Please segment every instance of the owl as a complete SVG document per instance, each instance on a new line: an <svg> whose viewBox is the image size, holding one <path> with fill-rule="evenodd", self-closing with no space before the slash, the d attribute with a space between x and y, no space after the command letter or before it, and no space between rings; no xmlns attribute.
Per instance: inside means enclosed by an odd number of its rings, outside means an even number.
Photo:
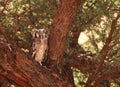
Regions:
<svg viewBox="0 0 120 87"><path fill-rule="evenodd" d="M42 64L42 63L46 55L47 50L48 46L48 41L47 34L45 29L36 29L32 30L32 37L33 41L32 46L32 56L35 60L36 61L40 63L41 66Z"/></svg>

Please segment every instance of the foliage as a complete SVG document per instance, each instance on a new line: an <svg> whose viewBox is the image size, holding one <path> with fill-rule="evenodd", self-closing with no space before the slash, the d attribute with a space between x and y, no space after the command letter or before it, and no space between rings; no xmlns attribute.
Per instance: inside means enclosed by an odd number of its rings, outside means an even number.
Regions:
<svg viewBox="0 0 120 87"><path fill-rule="evenodd" d="M116 17L116 15L119 11L120 10L119 7L120 3L119 0L86 0L80 7L77 14L76 15L74 19L71 31L74 32L75 29L80 32L79 33L83 32L89 39L84 43L79 45L85 50L90 51L92 51L91 52L96 54L96 55L100 54L103 47L111 29L111 24L112 20ZM119 51L120 43L120 38L119 40L120 34L120 22L118 19L118 21L115 32L114 33L112 40L110 44L109 52L107 56L108 57L105 61L105 63L103 71L105 74L105 72L109 73L116 72L120 72L119 70L120 66L120 59L119 61L120 55L119 56L120 49ZM97 58L95 60L99 61L100 59L101 58L97 56ZM119 85L119 81L116 81L115 83L117 82ZM73 39L75 39L75 37L73 38L70 36ZM111 79L110 82L112 82ZM78 38L81 39L83 38ZM85 39L84 37L83 40ZM110 45L113 44L115 45ZM74 77L77 78L79 77ZM114 70L113 68L114 66ZM112 85L110 86L112 87Z"/></svg>
<svg viewBox="0 0 120 87"><path fill-rule="evenodd" d="M0 21L1 23L4 27L7 33L12 34L18 41L17 43L21 46L19 47L24 47L22 46L26 44L28 45L31 40L30 37L31 39L30 33L31 29L36 28L45 28L49 27L50 23L51 25L52 18L55 13L55 9L57 4L57 1L53 0L54 1L42 0L16 0L18 1L14 0L7 0L3 1L0 1L0 16L1 14Z"/></svg>
<svg viewBox="0 0 120 87"><path fill-rule="evenodd" d="M65 51L69 56L74 55L81 52L82 51L90 51L96 55L100 54L103 47L111 29L111 25L112 21L116 16L120 9L120 4L119 0L83 0L80 7L79 8L77 13L74 18L68 38L66 47L66 51ZM7 36L8 40L12 38L12 39L16 40L16 44L21 48L28 49L30 49L31 43L31 35L30 33L32 28L44 28L48 30L54 16L59 0L5 0L1 0L0 3L0 25L2 25L3 26ZM120 20L118 20L118 22L116 26L116 29L113 36L112 35L112 40L110 44L109 51L106 58L103 69L101 72L104 73L109 73L120 72L120 37ZM77 80L76 84L78 87L81 85L77 83L84 82L89 75L85 73L79 72L73 69L75 81ZM83 44L78 45L78 37L81 32L86 34L86 35L89 39ZM114 85L116 86L120 84L120 80L116 79L114 80L109 80L109 84L111 84L111 87ZM100 59L100 57L96 56L99 58L95 58L95 63L97 66L97 63ZM78 50L73 50L73 48L77 49Z"/></svg>

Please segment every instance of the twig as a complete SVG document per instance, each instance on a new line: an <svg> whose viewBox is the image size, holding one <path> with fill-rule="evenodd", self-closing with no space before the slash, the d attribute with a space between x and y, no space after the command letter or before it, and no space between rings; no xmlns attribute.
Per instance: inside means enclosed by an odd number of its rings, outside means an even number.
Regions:
<svg viewBox="0 0 120 87"><path fill-rule="evenodd" d="M117 16L112 22L111 28L108 38L107 38L104 46L102 50L101 57L101 61L99 62L97 67L95 71L89 78L87 81L86 86L84 87L89 87L93 80L94 82L95 78L100 71L101 71L104 61L105 60L109 50L109 45L112 39L113 34L116 29L117 20L120 18L120 11Z"/></svg>

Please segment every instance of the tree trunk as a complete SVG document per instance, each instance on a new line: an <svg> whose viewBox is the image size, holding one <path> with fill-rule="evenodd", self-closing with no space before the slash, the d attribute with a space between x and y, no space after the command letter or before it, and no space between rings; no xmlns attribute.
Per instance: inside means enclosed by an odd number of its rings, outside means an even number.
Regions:
<svg viewBox="0 0 120 87"><path fill-rule="evenodd" d="M70 74L69 70L66 70L64 74L57 73L50 68L50 69L39 65L36 61L32 60L30 56L25 54L26 53L21 52L20 48L17 47L12 40L10 41L6 39L4 31L3 33L1 32L0 35L0 77L6 78L9 82L10 80L12 84L16 84L21 87L72 87L74 86L70 80L69 77ZM53 20L53 22L50 28L49 48L49 61L48 65L55 65L56 68L57 66L57 64L61 63L63 52L64 52L65 44L67 36L72 19L75 14L80 3L80 0L61 0L61 3L60 3L56 14ZM0 31L3 31L4 30L3 27L0 26Z"/></svg>
<svg viewBox="0 0 120 87"><path fill-rule="evenodd" d="M49 46L49 60L48 65L51 66L59 68L62 68L57 66L59 65L60 63L61 65L62 57L64 52L65 46L66 41L68 32L70 27L70 25L75 14L79 5L80 5L80 0L69 0L71 1L65 0L61 0L61 3L60 3L57 11L55 16L53 20L53 22L50 28Z"/></svg>

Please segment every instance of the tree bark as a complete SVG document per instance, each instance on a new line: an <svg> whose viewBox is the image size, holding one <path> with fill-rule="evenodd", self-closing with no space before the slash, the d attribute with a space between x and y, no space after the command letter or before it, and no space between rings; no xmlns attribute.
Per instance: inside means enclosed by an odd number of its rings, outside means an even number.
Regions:
<svg viewBox="0 0 120 87"><path fill-rule="evenodd" d="M12 84L16 84L21 87L71 87L75 86L69 80L69 72L65 71L64 77L59 73L54 72L52 69L49 69L45 67L41 66L28 55L22 52L21 52L20 48L19 48L15 45L14 41L10 40L7 39L5 34L4 32L2 33L0 32L0 76L5 78L12 82ZM58 63L62 63L58 60L61 60L64 50L65 46L65 44L70 25L74 15L76 15L75 14L80 3L80 0L61 0L61 3L60 3L56 14L53 20L53 22L50 28L49 48L49 58L50 60L48 64L55 65L56 67ZM2 25L0 25L0 31L3 31L4 30L2 26L1 28Z"/></svg>
<svg viewBox="0 0 120 87"><path fill-rule="evenodd" d="M90 87L91 83L96 79L96 77L102 69L103 68L104 60L105 60L107 55L109 51L109 47L111 46L109 46L112 40L112 37L116 29L117 22L120 17L120 11L117 15L117 16L113 21L112 19L111 29L109 35L106 40L105 44L102 50L100 56L101 54L101 59L97 66L97 67L94 73L90 76L89 77L88 79L85 87Z"/></svg>
<svg viewBox="0 0 120 87"><path fill-rule="evenodd" d="M70 25L75 14L76 14L78 6L80 5L80 0L69 0L71 1L65 0L61 0L61 1L58 8L55 16L53 20L53 22L50 28L49 44L49 54L48 52L49 58L49 62L47 62L49 66L53 66L57 67L59 63L60 64L61 63L63 54L64 53L65 45L67 37L68 32L70 28Z"/></svg>

